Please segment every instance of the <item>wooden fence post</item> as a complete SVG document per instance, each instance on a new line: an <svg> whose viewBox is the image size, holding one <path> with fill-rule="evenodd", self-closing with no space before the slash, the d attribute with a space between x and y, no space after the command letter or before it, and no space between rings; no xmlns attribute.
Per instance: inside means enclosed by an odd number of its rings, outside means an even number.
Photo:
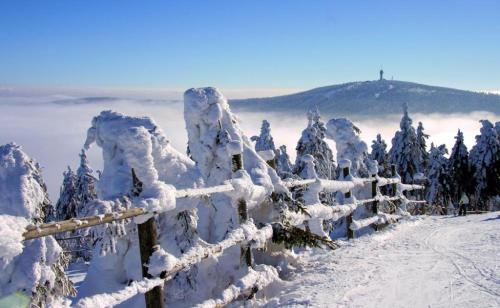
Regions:
<svg viewBox="0 0 500 308"><path fill-rule="evenodd" d="M148 272L148 267L146 266L149 262L150 257L157 248L157 231L155 219L153 216L144 223L138 225L138 231L140 255L143 278L153 278ZM163 290L161 286L156 286L155 288L145 293L145 298L146 308L164 308L163 297ZM138 197L143 189L143 183L140 181L135 173L134 169L132 169L132 175L133 187L131 193L131 197Z"/></svg>
<svg viewBox="0 0 500 308"><path fill-rule="evenodd" d="M395 183L391 185L392 195L393 196L395 197L397 194L397 184ZM392 178L395 178L396 174L396 166L397 165L393 164L391 166L391 174ZM396 208L395 206L393 210L391 210L391 213L395 213ZM394 201L395 204L398 201Z"/></svg>
<svg viewBox="0 0 500 308"><path fill-rule="evenodd" d="M350 214L346 216L347 234L347 238L349 239L353 239L355 235L355 232L350 227L353 221L353 213L351 212ZM348 166L343 168L343 175L344 179L349 176L350 172L349 168ZM344 197L347 198L351 198L351 191L349 191L345 193Z"/></svg>
<svg viewBox="0 0 500 308"><path fill-rule="evenodd" d="M372 185L372 195L371 193L372 198L376 198L377 196L377 185L378 181L376 179L371 183ZM377 216L379 211L378 208L378 200L374 200L372 203L372 212L375 217L376 214ZM378 225L374 223L374 227L375 231L378 231ZM375 178L376 178L376 174L373 174L372 177Z"/></svg>
<svg viewBox="0 0 500 308"><path fill-rule="evenodd" d="M248 220L248 212L246 200L242 199L237 200L237 205L240 225ZM241 260L244 260L246 265L250 267L253 265L253 259L251 250L250 245L246 244L241 246ZM232 169L233 173L239 170L243 170L243 165L242 154L236 154L232 156Z"/></svg>

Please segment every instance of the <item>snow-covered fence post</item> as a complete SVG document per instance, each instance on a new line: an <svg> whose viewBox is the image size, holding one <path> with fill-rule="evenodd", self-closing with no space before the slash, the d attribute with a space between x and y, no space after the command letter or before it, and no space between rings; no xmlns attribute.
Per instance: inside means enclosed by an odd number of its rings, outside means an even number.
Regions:
<svg viewBox="0 0 500 308"><path fill-rule="evenodd" d="M347 237L349 239L353 239L354 237L354 232L355 231L350 228L352 223L353 223L353 218L352 211L350 214L346 216ZM347 163L342 169L344 181L349 175L350 173L350 161L348 165ZM344 196L346 199L351 198L351 192L350 190L346 192Z"/></svg>
<svg viewBox="0 0 500 308"><path fill-rule="evenodd" d="M377 188L378 180L377 182L376 177L377 173L373 174L372 173L372 177L376 179L375 180L371 182L372 190L372 195L371 193L372 198L376 198L377 196ZM372 212L375 217L376 214L377 216L379 211L378 208L378 200L375 199L372 203ZM379 225L375 224L373 226L376 232L377 230L378 232L378 226Z"/></svg>
<svg viewBox="0 0 500 308"><path fill-rule="evenodd" d="M396 177L396 166L397 165L393 164L391 166L391 177L394 178ZM391 185L392 195L395 196L396 196L397 190L397 185L398 184L394 183Z"/></svg>
<svg viewBox="0 0 500 308"><path fill-rule="evenodd" d="M397 183L393 183L391 186L392 194L391 192L392 196L396 197L397 195ZM396 165L395 164L391 164L391 177L394 178L397 176L396 167ZM396 209L397 206L395 205L393 210L391 210L391 213L395 213ZM394 201L395 204L398 201Z"/></svg>
<svg viewBox="0 0 500 308"><path fill-rule="evenodd" d="M248 212L246 200L240 198L237 202L237 206L240 225L248 220ZM241 246L241 259L244 259L247 266L252 267L252 254L250 246L247 244ZM232 172L236 172L239 170L243 170L243 163L242 154L236 154L232 156Z"/></svg>
<svg viewBox="0 0 500 308"><path fill-rule="evenodd" d="M138 231L140 254L143 278L153 278L148 272L148 267L146 266L149 262L150 257L157 248L157 229L155 219L153 216L145 222L137 225ZM146 308L151 308L164 307L163 300L163 291L161 286L156 286L155 288L145 293L145 298ZM131 197L138 197L143 189L143 184L136 175L134 169L132 169L132 177L133 187L131 193Z"/></svg>

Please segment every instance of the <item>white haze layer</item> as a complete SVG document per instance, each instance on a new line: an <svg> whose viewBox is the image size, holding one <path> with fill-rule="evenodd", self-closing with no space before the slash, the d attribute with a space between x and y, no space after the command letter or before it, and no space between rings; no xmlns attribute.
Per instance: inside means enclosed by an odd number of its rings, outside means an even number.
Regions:
<svg viewBox="0 0 500 308"><path fill-rule="evenodd" d="M68 165L77 169L79 160L78 154L81 149L93 116L106 109L110 109L134 116L150 116L159 124L175 148L185 152L187 143L187 135L183 118L183 105L180 101L160 104L138 103L130 100L76 105L59 105L45 102L42 98L36 104L7 104L0 102L0 145L13 141L22 146L27 153L41 164L51 199L55 203L58 197L63 172ZM480 119L488 119L492 121L500 121L500 116L484 112L476 112L469 114L411 114L415 126L422 120L427 133L431 135L429 143L446 144L450 151L458 128L464 131L466 145L470 149L474 143L474 136L479 133ZM283 114L242 112L237 114L241 122L241 126L247 135L251 136L259 133L262 119L270 120L272 134L277 145L285 144L293 162L295 158L295 146L307 122L306 117ZM391 140L399 125L400 115L392 115L387 117L352 118L353 122L362 130L362 139L370 146L377 133L381 133L390 147ZM102 160L98 151L94 148L89 151L89 158L95 171L102 168ZM333 150L335 143L329 141ZM325 122L330 119L324 118Z"/></svg>

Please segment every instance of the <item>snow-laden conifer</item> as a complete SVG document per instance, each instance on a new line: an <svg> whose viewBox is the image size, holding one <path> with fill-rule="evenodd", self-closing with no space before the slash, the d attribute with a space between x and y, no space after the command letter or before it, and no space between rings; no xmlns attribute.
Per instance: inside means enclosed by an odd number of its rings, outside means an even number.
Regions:
<svg viewBox="0 0 500 308"><path fill-rule="evenodd" d="M98 199L87 202L80 215L92 215L119 211L132 206L132 168L144 186L138 198L141 200L150 198L159 202L142 202L142 206L155 206L161 213L155 216L159 235L159 247L176 258L198 243L196 228L197 217L195 208L201 200L195 198L185 198L172 202L172 185L179 189L202 187L203 182L194 162L186 156L173 148L163 132L152 119L144 117L131 117L109 111L105 111L93 119L87 134L86 148L95 143L103 150L104 167L97 185ZM144 222L139 219L127 220L92 228L92 235L97 241L87 275L79 290L80 297L109 292L124 288L132 281L142 280L142 274L136 223ZM197 276L198 267L194 266L180 273L165 283L165 297L172 303L186 302L201 296ZM127 303L132 306L144 306L144 295L138 294ZM80 174L89 174L88 170Z"/></svg>
<svg viewBox="0 0 500 308"><path fill-rule="evenodd" d="M245 191L244 199L247 205L249 217L253 219L255 223L261 223L277 221L280 209L273 210L274 204L266 197L275 192L287 192L277 174L255 150L250 140L243 132L239 126L238 120L232 113L226 99L221 92L214 88L188 89L184 95L184 114L188 136L188 143L191 157L196 163L206 186L213 186L222 184L230 179L234 184L242 183ZM210 196L207 206L199 208L200 222L198 232L204 239L210 242L218 242L226 238L230 232L240 225L240 218L235 207L240 197L229 194L215 194ZM212 266L210 274L213 278L205 282L205 288L215 292L220 291L239 277L245 274L247 268L241 265L240 256L241 252L240 247L235 246L226 250L224 255L220 256L216 266ZM233 161L233 155L241 155L243 161L241 167Z"/></svg>
<svg viewBox="0 0 500 308"><path fill-rule="evenodd" d="M439 206L444 209L449 208L448 207L451 197L452 191L448 167L448 161L445 156L448 152L445 145L441 145L435 148L432 144L429 160L429 170L428 175L429 185L427 195L427 200L430 204Z"/></svg>
<svg viewBox="0 0 500 308"><path fill-rule="evenodd" d="M80 156L80 164L77 170L76 193L79 206L76 211L77 215L80 215L84 210L85 205L91 201L95 200L97 196L96 189L96 183L97 179L94 177L93 172L89 164L86 153L83 148L79 156Z"/></svg>
<svg viewBox="0 0 500 308"><path fill-rule="evenodd" d="M464 137L463 133L459 129L455 138L456 140L449 158L449 168L453 198L453 202L457 205L463 193L469 193L471 188L471 178L469 158L469 154L467 148L464 143Z"/></svg>
<svg viewBox="0 0 500 308"><path fill-rule="evenodd" d="M471 150L469 158L475 182L475 200L479 207L485 209L487 205L488 200L500 193L498 184L500 177L500 141L496 129L490 121L486 120L480 120L482 126L480 130L480 134L476 136L476 143Z"/></svg>
<svg viewBox="0 0 500 308"><path fill-rule="evenodd" d="M62 305L64 297L76 294L73 286L63 271L68 261L60 247L52 236L40 238L23 242L23 249L18 251L7 259L0 257L0 268L3 272L0 276L0 299L19 291L31 298L31 306L40 307L51 305L55 306ZM0 145L0 216L23 219L37 225L49 219L53 212L41 174L39 165L26 155L18 145L12 144ZM7 252L2 251L2 255Z"/></svg>
<svg viewBox="0 0 500 308"><path fill-rule="evenodd" d="M369 158L378 162L378 174L381 176L386 177L390 176L390 168L389 157L387 151L387 144L382 138L380 134L377 134L376 139L372 141L371 150L372 148Z"/></svg>
<svg viewBox="0 0 500 308"><path fill-rule="evenodd" d="M336 167L332 151L325 140L326 127L324 122L321 119L319 111L317 110L309 110L307 114L308 121L308 125L306 129L304 129L296 147L297 154L296 159L294 173L297 174L301 174L303 169L307 167L305 163L302 161L302 157L308 154L314 157L316 171L319 178L328 179L335 179L335 171Z"/></svg>
<svg viewBox="0 0 500 308"><path fill-rule="evenodd" d="M77 179L76 175L70 167L68 166L67 170L63 174L63 182L60 189L60 193L59 198L56 204L56 220L66 220L77 216L77 210L79 203L77 196L77 191L76 187Z"/></svg>
<svg viewBox="0 0 500 308"><path fill-rule="evenodd" d="M327 124L327 130L326 132L327 136L335 141L337 156L337 161L346 160L351 161L351 174L354 176L367 177L369 174L366 165L366 161L368 157L368 152L366 143L360 139L361 130L348 119L344 118L330 119Z"/></svg>
<svg viewBox="0 0 500 308"><path fill-rule="evenodd" d="M421 173L426 174L427 169L429 164L429 154L427 151L427 143L426 141L429 137L429 135L424 132L424 128L422 122L419 122L418 125L416 132L417 136L417 141L418 147L420 154L420 158L419 162L418 171Z"/></svg>
<svg viewBox="0 0 500 308"><path fill-rule="evenodd" d="M397 171L405 183L412 183L415 173L420 172L419 167L419 163L421 159L421 153L418 145L416 132L412 125L412 121L408 114L408 109L406 103L404 106L404 114L400 122L400 130L396 132L395 136L392 140L392 146L389 152L390 160L391 164L396 165Z"/></svg>
<svg viewBox="0 0 500 308"><path fill-rule="evenodd" d="M287 150L285 145L281 145L277 150L276 159L276 170L279 176L284 179L284 178L288 178L293 177L293 166L287 153Z"/></svg>
<svg viewBox="0 0 500 308"><path fill-rule="evenodd" d="M276 152L276 150L273 138L271 134L271 131L270 124L267 120L263 120L262 125L260 131L260 135L251 137L251 141L255 141L255 149L257 152L270 150L274 152Z"/></svg>

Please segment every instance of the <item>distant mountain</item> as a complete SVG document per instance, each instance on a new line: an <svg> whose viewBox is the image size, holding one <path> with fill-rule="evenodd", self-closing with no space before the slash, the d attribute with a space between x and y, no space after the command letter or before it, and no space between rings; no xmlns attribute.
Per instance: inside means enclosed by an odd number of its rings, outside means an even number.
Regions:
<svg viewBox="0 0 500 308"><path fill-rule="evenodd" d="M232 100L230 102L232 108L237 111L270 111L296 113L303 113L310 108L317 106L322 113L329 116L372 115L402 113L402 103L407 102L411 112L432 113L436 112L443 113L454 113L461 112L466 113L474 111L488 111L500 115L500 95L460 90L449 88L432 86L408 82L389 80L379 80L377 81L353 82L342 84L322 87L294 94L274 97Z"/></svg>

